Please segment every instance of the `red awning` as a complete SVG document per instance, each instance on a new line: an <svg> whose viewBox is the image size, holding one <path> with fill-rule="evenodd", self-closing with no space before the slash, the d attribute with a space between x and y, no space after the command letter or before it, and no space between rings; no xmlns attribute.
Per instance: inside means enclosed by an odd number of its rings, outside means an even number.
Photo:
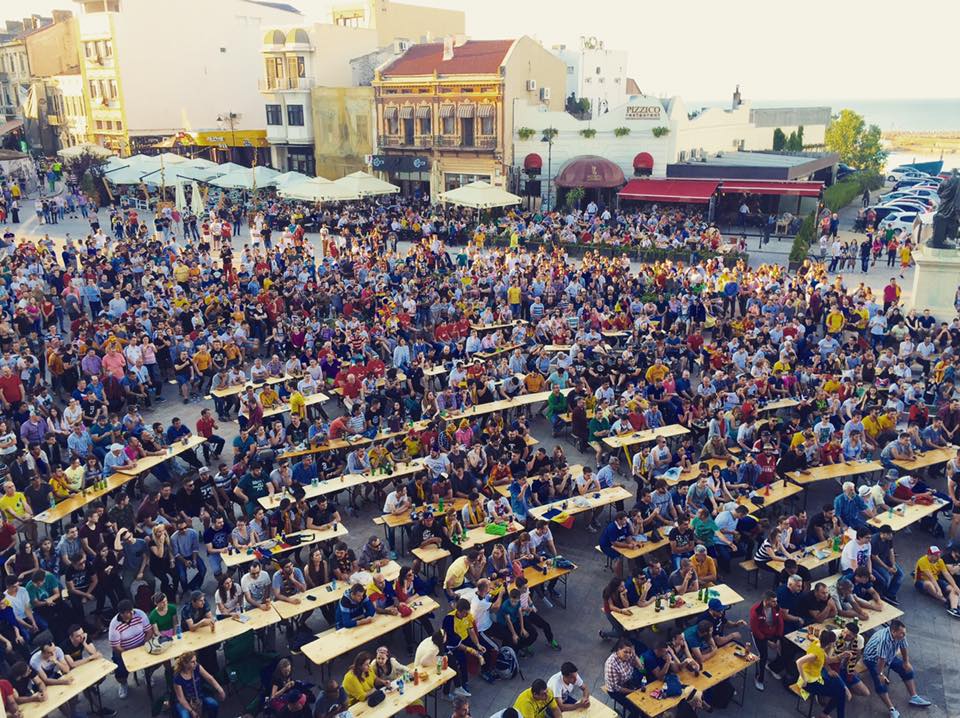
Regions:
<svg viewBox="0 0 960 718"><path fill-rule="evenodd" d="M617 194L621 199L657 202L690 203L708 203L719 185L718 181L708 180L668 179L636 179L631 181Z"/></svg>
<svg viewBox="0 0 960 718"><path fill-rule="evenodd" d="M543 164L542 157L536 153L529 153L524 159L523 166L525 170L529 170L534 169L538 170L542 168Z"/></svg>
<svg viewBox="0 0 960 718"><path fill-rule="evenodd" d="M823 182L807 181L774 181L752 180L723 180L721 186L721 193L747 193L761 195L788 195L814 197L818 197L823 187Z"/></svg>
<svg viewBox="0 0 960 718"><path fill-rule="evenodd" d="M8 133L22 126L24 122L21 120L11 120L13 121L8 121L1 125L0 126L0 136L6 135Z"/></svg>
<svg viewBox="0 0 960 718"><path fill-rule="evenodd" d="M653 169L654 165L654 161L652 155L646 152L641 152L634 157L633 164L634 169Z"/></svg>

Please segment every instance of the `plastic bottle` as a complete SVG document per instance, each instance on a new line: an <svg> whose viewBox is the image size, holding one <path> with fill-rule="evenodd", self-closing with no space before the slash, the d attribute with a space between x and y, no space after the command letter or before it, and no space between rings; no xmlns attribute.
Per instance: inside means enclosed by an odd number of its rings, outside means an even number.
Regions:
<svg viewBox="0 0 960 718"><path fill-rule="evenodd" d="M438 503L439 511L441 514L444 510L444 500L442 496L439 499L439 505Z"/></svg>
<svg viewBox="0 0 960 718"><path fill-rule="evenodd" d="M56 500L54 495L51 491L51 493L49 497L49 502L50 508L54 508L56 505Z"/></svg>
<svg viewBox="0 0 960 718"><path fill-rule="evenodd" d="M420 674L418 669L415 669L413 673L413 683L415 686L419 685L420 681Z"/></svg>
<svg viewBox="0 0 960 718"><path fill-rule="evenodd" d="M640 692L644 692L646 691L647 683L648 683L647 679L645 675L644 674L641 678L640 686L639 688Z"/></svg>
<svg viewBox="0 0 960 718"><path fill-rule="evenodd" d="M178 621L176 628L176 636L177 640L181 640L182 638L182 629L180 624Z"/></svg>
<svg viewBox="0 0 960 718"><path fill-rule="evenodd" d="M338 589L337 588L337 581L335 577L333 577L332 580L331 585L334 590Z"/></svg>
<svg viewBox="0 0 960 718"><path fill-rule="evenodd" d="M398 681L397 686L399 695L403 696L404 692L404 681L401 677Z"/></svg>

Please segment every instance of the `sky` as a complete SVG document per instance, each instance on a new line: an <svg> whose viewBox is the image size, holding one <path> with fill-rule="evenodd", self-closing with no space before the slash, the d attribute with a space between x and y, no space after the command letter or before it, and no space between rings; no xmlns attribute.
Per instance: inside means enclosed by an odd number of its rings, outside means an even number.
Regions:
<svg viewBox="0 0 960 718"><path fill-rule="evenodd" d="M960 97L954 61L938 61L939 49L955 48L960 26L959 0L930 0L913 9L901 0L668 0L664 2L627 0L407 0L419 4L465 11L468 35L475 39L505 38L528 34L548 46L560 43L576 46L580 35L598 37L608 48L629 51L629 72L646 95L679 95L690 101L728 99L739 83L745 98L757 101L786 99L859 100L949 98ZM48 13L53 8L78 8L71 0L0 0L0 19L33 12ZM323 0L285 0L308 14L319 14L330 2ZM156 11L164 5L156 0L126 0Z"/></svg>

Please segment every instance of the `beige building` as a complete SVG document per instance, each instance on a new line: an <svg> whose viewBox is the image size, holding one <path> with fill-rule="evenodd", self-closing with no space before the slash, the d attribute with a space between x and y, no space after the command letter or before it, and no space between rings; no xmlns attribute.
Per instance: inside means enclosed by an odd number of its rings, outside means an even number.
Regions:
<svg viewBox="0 0 960 718"><path fill-rule="evenodd" d="M379 152L374 158L373 167L385 173L407 193L428 191L435 198L437 193L480 180L507 187L513 163L514 106L520 105L528 110L562 110L566 65L533 39L471 41L460 37L410 47L402 56L381 66L374 81Z"/></svg>
<svg viewBox="0 0 960 718"><path fill-rule="evenodd" d="M358 3L334 6L328 21L265 28L261 48L263 68L259 85L265 108L266 136L271 148L271 163L277 169L335 178L367 167L366 157L372 153L374 145L372 91L358 88L352 60L385 49L392 55L400 53L413 43L450 32L464 32L464 13L396 3L387 0L366 0Z"/></svg>
<svg viewBox="0 0 960 718"><path fill-rule="evenodd" d="M170 141L180 132L220 129L219 141L207 146L228 149L225 157L248 163L252 160L256 144L249 139L264 127L263 106L254 78L260 76L262 65L260 48L266 26L297 22L303 16L290 5L250 0L219 0L215 2L191 0L163 0L162 9L150 0L78 0L83 9L77 20L79 49L90 140L128 155Z"/></svg>

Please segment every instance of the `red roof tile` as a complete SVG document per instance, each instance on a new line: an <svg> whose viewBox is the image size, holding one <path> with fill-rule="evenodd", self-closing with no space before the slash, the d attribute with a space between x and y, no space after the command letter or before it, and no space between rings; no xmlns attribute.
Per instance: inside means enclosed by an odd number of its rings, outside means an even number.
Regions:
<svg viewBox="0 0 960 718"><path fill-rule="evenodd" d="M431 75L435 70L439 75L473 74L488 74L497 72L507 53L515 41L511 40L487 40L483 41L469 41L454 49L453 59L443 62L443 43L428 43L413 45L401 56L383 70L382 77L397 76Z"/></svg>

